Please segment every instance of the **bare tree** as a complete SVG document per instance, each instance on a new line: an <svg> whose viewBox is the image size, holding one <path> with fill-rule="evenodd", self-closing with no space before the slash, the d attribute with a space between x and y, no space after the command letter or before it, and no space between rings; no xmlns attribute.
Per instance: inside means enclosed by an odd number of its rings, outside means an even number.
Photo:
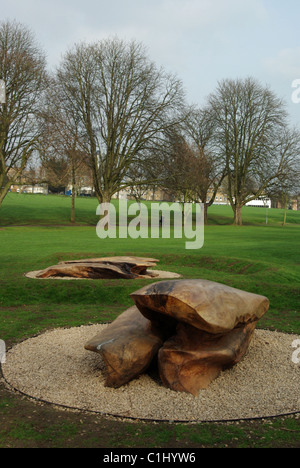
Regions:
<svg viewBox="0 0 300 468"><path fill-rule="evenodd" d="M125 43L118 39L111 39L88 45L78 45L66 54L58 70L58 79L63 87L68 104L68 110L79 121L82 147L88 156L94 179L94 186L99 203L110 201L112 195L128 185L128 181L132 180L130 172L132 165L138 164L150 148L160 145L164 129L173 125L178 116L177 112L183 101L182 83L176 78L157 68L148 58L142 45L135 42Z"/></svg>
<svg viewBox="0 0 300 468"><path fill-rule="evenodd" d="M29 159L36 147L36 143L39 135L39 128L36 121L41 95L47 83L45 57L37 45L31 32L24 26L15 22L1 22L0 27L0 79L4 81L6 88L6 103L0 106L0 206L10 187L23 172Z"/></svg>
<svg viewBox="0 0 300 468"><path fill-rule="evenodd" d="M190 201L192 197L191 168L192 158L191 149L182 135L176 131L168 132L169 144L164 147L164 151L161 153L160 172L159 179L162 185L166 190L174 201L181 201L184 203Z"/></svg>
<svg viewBox="0 0 300 468"><path fill-rule="evenodd" d="M300 192L300 132L296 129L286 129L281 136L280 143L280 153L285 153L282 170L276 179L272 183L267 190L268 196L280 202L284 210L283 227L286 223L288 206L291 202L293 198L297 197Z"/></svg>
<svg viewBox="0 0 300 468"><path fill-rule="evenodd" d="M160 172L164 179L163 184L176 200L181 200L184 202L201 202L204 206L204 219L207 223L207 212L208 208L214 201L217 192L226 174L226 168L222 162L215 156L211 148L211 143L213 132L213 121L207 109L185 109L183 123L173 131L168 133L169 145L165 147L163 163L161 165L165 168Z"/></svg>
<svg viewBox="0 0 300 468"><path fill-rule="evenodd" d="M43 111L40 113L41 137L39 141L39 154L48 177L48 182L55 181L60 185L65 185L70 182L72 187L71 196L72 203L71 210L71 222L75 223L75 203L77 188L78 171L86 165L86 156L83 152L79 144L79 128L78 121L74 120L74 115L70 112L65 104L63 89L53 78L45 96Z"/></svg>
<svg viewBox="0 0 300 468"><path fill-rule="evenodd" d="M140 164L136 164L131 166L130 173L130 180L131 184L128 188L128 194L135 199L137 203L140 203L143 198L152 187L150 180L151 180L151 176L147 171L147 167Z"/></svg>
<svg viewBox="0 0 300 468"><path fill-rule="evenodd" d="M268 188L286 169L286 162L288 155L283 135L288 131L286 111L282 102L268 87L264 87L251 77L244 80L225 80L220 83L215 93L208 97L215 125L214 136L214 151L223 162L226 168L229 200L234 212L234 224L242 225L241 209L246 203L264 194Z"/></svg>
<svg viewBox="0 0 300 468"><path fill-rule="evenodd" d="M213 203L217 193L226 175L226 166L223 161L215 152L212 144L213 140L214 125L215 125L213 116L209 108L193 109L187 114L184 125L184 131L193 153L193 161L190 173L191 186L194 197L194 201L203 203L204 207L204 220L207 224L207 213L208 209Z"/></svg>

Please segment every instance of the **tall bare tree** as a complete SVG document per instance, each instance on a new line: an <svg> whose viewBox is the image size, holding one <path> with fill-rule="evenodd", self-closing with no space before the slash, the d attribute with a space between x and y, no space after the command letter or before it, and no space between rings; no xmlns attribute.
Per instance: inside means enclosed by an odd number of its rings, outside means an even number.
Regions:
<svg viewBox="0 0 300 468"><path fill-rule="evenodd" d="M23 172L29 159L36 147L36 143L39 135L39 129L36 118L42 93L47 83L45 56L36 43L33 34L24 26L15 22L1 22L0 27L0 79L4 81L6 89L6 103L0 106L0 206L10 187Z"/></svg>
<svg viewBox="0 0 300 468"><path fill-rule="evenodd" d="M75 223L75 204L78 175L79 170L87 164L86 157L79 144L79 129L78 120L74 119L74 114L68 111L68 107L66 104L63 89L55 79L52 79L49 87L45 95L43 110L40 114L41 136L39 143L39 153L43 166L46 170L50 182L56 179L59 185L65 185L71 181L72 191L71 198L72 202L71 213L71 222Z"/></svg>
<svg viewBox="0 0 300 468"><path fill-rule="evenodd" d="M268 196L275 200L279 201L283 208L284 209L283 226L286 224L288 204L292 202L292 199L297 197L300 193L300 131L297 129L286 129L281 136L281 143L280 152L285 154L282 170L278 176L269 187L267 191Z"/></svg>
<svg viewBox="0 0 300 468"><path fill-rule="evenodd" d="M226 168L228 188L228 197L234 212L234 224L242 225L241 209L246 203L262 195L272 183L286 171L286 160L290 157L285 136L288 131L287 117L284 105L280 99L267 87L262 86L258 81L252 78L241 80L225 80L219 83L217 90L209 98L209 104L211 108L215 125L214 136L215 155L223 162Z"/></svg>
<svg viewBox="0 0 300 468"><path fill-rule="evenodd" d="M213 203L217 193L226 175L226 166L222 160L214 151L213 145L214 119L210 109L205 107L201 109L194 108L188 113L184 123L184 133L193 152L193 166L190 172L191 184L194 196L194 201L201 201L204 206L204 220L207 224L207 213L208 209Z"/></svg>
<svg viewBox="0 0 300 468"><path fill-rule="evenodd" d="M168 135L169 141L169 145L165 147L161 157L161 167L159 177L161 181L161 186L164 188L174 201L180 201L184 203L195 201L199 201L195 192L196 184L198 187L199 178L199 174L202 173L199 162L197 150L190 145L186 140L184 134L177 132L173 132Z"/></svg>
<svg viewBox="0 0 300 468"><path fill-rule="evenodd" d="M130 172L131 166L138 163L150 149L160 144L164 130L173 125L179 114L178 110L183 102L183 92L181 82L175 77L171 76L160 70L149 60L142 45L135 42L126 43L116 38L88 45L82 44L76 46L64 56L57 75L64 90L69 111L79 119L82 148L88 155L93 174L95 191L100 203L110 201L112 195L128 185L132 178Z"/></svg>

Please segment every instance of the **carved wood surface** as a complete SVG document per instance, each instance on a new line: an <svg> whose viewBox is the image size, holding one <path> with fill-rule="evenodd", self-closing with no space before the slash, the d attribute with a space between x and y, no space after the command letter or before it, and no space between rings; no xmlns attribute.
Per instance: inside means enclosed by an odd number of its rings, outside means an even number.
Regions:
<svg viewBox="0 0 300 468"><path fill-rule="evenodd" d="M233 366L241 360L247 351L256 326L256 322L252 322L234 329L224 334L214 335L197 329L187 324L179 324L177 330L177 334L166 341L159 351L158 356L159 374L164 385L176 391L180 391L191 393L196 396L201 389L206 389L214 379L218 377L221 371L225 369Z"/></svg>
<svg viewBox="0 0 300 468"><path fill-rule="evenodd" d="M60 262L56 265L51 266L37 274L37 278L55 278L60 277L81 278L104 279L120 278L131 279L143 278L144 277L155 277L158 275L153 271L148 271L148 268L154 268L158 260L149 258L135 257L128 257L107 257L78 260L73 260Z"/></svg>
<svg viewBox="0 0 300 468"><path fill-rule="evenodd" d="M144 287L130 295L141 312L149 319L153 317L157 318L157 313L162 314L178 321L190 324L196 328L215 334L220 333L224 333L231 330L241 323L245 323L258 320L265 314L269 306L269 302L266 297L244 291L222 284L211 281L200 279L192 279L188 280L162 281Z"/></svg>
<svg viewBox="0 0 300 468"><path fill-rule="evenodd" d="M200 390L208 387L221 371L238 363L246 354L258 321L268 310L269 302L266 297L246 292L214 282L200 279L196 280L163 281L147 286L131 294L135 306L124 312L98 336L85 345L85 349L100 353L106 366L106 386L118 387L137 377L147 369L155 357L157 357L159 373L162 383L167 387L175 391L187 392L196 396Z"/></svg>
<svg viewBox="0 0 300 468"><path fill-rule="evenodd" d="M123 313L103 331L94 337L85 345L85 349L99 353L105 362L106 386L117 388L127 383L131 380L137 377L146 370L162 345L165 338L164 331L160 328L154 325L141 314L135 306L133 306Z"/></svg>

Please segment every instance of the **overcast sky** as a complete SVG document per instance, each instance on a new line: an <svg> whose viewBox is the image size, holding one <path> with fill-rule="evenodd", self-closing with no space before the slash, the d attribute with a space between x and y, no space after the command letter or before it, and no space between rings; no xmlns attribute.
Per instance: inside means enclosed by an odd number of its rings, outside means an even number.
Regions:
<svg viewBox="0 0 300 468"><path fill-rule="evenodd" d="M1 20L16 20L30 27L47 56L50 70L59 64L62 55L76 43L83 41L90 42L116 35L127 40L135 39L143 43L148 49L149 58L182 79L189 103L202 105L207 95L215 90L218 81L227 78L255 77L268 86L286 101L292 122L300 125L300 104L293 103L291 97L294 90L292 86L293 81L300 78L300 0L97 0L0 0L0 12Z"/></svg>

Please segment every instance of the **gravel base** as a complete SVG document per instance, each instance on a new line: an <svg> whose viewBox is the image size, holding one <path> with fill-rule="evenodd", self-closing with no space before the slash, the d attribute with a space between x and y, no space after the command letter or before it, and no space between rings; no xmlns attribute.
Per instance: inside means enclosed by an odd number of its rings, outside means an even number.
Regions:
<svg viewBox="0 0 300 468"><path fill-rule="evenodd" d="M263 330L256 330L247 354L241 362L233 368L225 371L205 390L201 390L198 397L163 388L154 370L118 389L105 388L102 363L99 355L84 349L84 343L107 326L102 324L65 329L56 329L29 339L17 345L7 352L6 363L2 365L3 376L7 383L17 390L37 399L78 409L131 418L176 421L207 421L241 419L275 416L300 411L300 367L292 362L293 343L299 336Z"/></svg>

